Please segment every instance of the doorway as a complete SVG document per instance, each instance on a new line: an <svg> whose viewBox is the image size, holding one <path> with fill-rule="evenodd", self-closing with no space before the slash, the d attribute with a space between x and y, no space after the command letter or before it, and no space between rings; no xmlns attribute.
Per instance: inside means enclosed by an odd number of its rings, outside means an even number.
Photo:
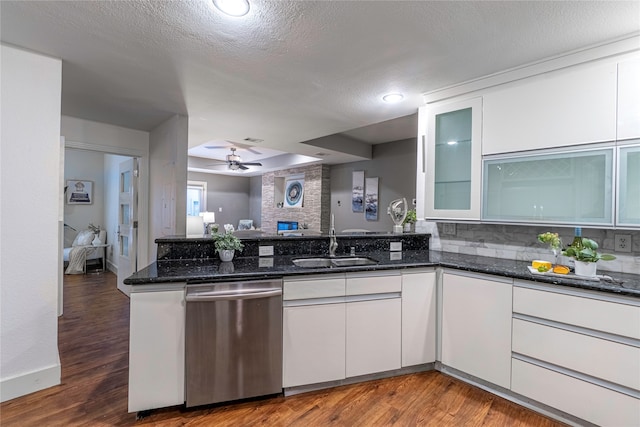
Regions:
<svg viewBox="0 0 640 427"><path fill-rule="evenodd" d="M123 211L120 204L122 180L119 166L124 162L135 163L135 171L131 170L129 182L137 182L136 189L140 188L144 192L149 180L137 175L144 162L141 157L111 152L116 150L106 150L102 147L94 147L88 144L70 144L67 140L64 152L64 181L73 180L85 180L91 183L92 190L91 203L82 205L63 203L63 222L78 230L88 229L89 223L106 231L106 242L108 246L106 250L106 269L121 275L118 288L128 296L128 288L122 284L122 280L136 271L141 262L146 262L146 246L138 242L146 242L147 228L146 224L137 222L137 214L147 211L145 199L133 194L130 199L140 203L133 215L129 212L126 218L128 226L137 228L133 231L128 229L126 235L122 235L121 215ZM122 261L123 247L121 243L123 237L127 243L124 255L129 264L121 269L119 265ZM63 298L61 281L61 299Z"/></svg>

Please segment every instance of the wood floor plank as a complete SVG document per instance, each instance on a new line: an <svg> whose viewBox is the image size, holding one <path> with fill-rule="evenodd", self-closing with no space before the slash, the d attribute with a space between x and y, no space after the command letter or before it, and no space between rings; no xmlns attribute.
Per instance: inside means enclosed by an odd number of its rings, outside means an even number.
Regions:
<svg viewBox="0 0 640 427"><path fill-rule="evenodd" d="M553 427L563 425L497 396L435 371L421 373L343 386L286 397L281 396L188 409L181 407L162 408L139 420L127 411L129 299L116 289L116 277L111 273L64 276L64 314L59 320L59 348L62 367L62 384L0 404L0 422L1 426L126 426L199 427L278 426L295 427L324 426L352 427L363 426L492 426Z"/></svg>

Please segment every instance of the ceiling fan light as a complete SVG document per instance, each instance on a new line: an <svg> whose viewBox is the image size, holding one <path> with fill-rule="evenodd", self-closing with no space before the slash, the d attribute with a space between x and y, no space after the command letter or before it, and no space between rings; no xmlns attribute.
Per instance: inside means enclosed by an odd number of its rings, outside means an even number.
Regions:
<svg viewBox="0 0 640 427"><path fill-rule="evenodd" d="M212 0L215 7L222 12L230 16L236 17L240 17L246 15L249 11L250 5L248 0Z"/></svg>
<svg viewBox="0 0 640 427"><path fill-rule="evenodd" d="M390 93L388 94L387 94L382 97L383 101L387 102L388 103L396 103L401 101L404 97L402 94L398 93Z"/></svg>

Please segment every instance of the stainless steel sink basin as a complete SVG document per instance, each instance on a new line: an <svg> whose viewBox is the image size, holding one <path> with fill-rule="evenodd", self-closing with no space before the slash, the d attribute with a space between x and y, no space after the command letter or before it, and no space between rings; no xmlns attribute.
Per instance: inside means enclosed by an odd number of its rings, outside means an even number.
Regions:
<svg viewBox="0 0 640 427"><path fill-rule="evenodd" d="M340 267L359 266L374 265L379 262L375 260L367 257L342 257L338 258L304 258L294 259L293 262L296 266L304 268Z"/></svg>
<svg viewBox="0 0 640 427"><path fill-rule="evenodd" d="M344 258L337 258L331 259L332 264L338 267L345 266L357 266L374 265L378 263L378 261L365 257L346 257Z"/></svg>
<svg viewBox="0 0 640 427"><path fill-rule="evenodd" d="M331 258L302 258L300 259L294 259L293 262L296 266L305 268L309 268L332 267Z"/></svg>

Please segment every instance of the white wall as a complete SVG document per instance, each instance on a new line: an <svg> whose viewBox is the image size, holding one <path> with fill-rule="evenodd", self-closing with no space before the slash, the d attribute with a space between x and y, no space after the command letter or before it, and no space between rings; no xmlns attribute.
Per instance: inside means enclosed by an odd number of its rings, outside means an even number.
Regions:
<svg viewBox="0 0 640 427"><path fill-rule="evenodd" d="M104 169L103 164L104 158L104 154L99 152L73 149L65 149L64 177L65 185L68 180L87 180L92 181L93 187L92 204L82 205L64 204L64 222L74 228L78 231L86 229L90 223L104 228L104 213L105 209L104 196ZM72 191L68 188L67 192Z"/></svg>
<svg viewBox="0 0 640 427"><path fill-rule="evenodd" d="M155 128L150 134L149 153L150 165L149 212L150 237L148 241L148 251L151 259L155 259L157 250L155 242L156 238L172 235L184 235L186 231L186 200L187 176L188 124L188 117L176 115Z"/></svg>
<svg viewBox="0 0 640 427"><path fill-rule="evenodd" d="M60 383L60 364L57 345L58 274L59 231L61 226L59 206L62 202L62 189L60 185L60 118L62 65L60 60L42 56L3 45L1 49L1 91L0 198L0 293L1 297L0 334L0 400L4 401Z"/></svg>

